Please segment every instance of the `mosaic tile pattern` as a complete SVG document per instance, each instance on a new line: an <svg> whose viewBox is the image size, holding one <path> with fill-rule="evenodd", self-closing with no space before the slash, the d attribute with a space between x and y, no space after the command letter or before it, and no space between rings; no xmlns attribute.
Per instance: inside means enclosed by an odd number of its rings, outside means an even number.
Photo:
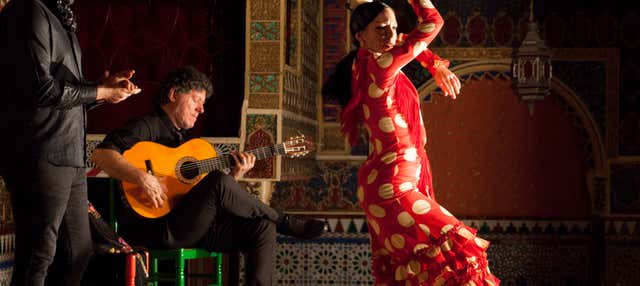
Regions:
<svg viewBox="0 0 640 286"><path fill-rule="evenodd" d="M279 84L279 76L276 74L250 74L250 92L271 92L275 93L278 92Z"/></svg>
<svg viewBox="0 0 640 286"><path fill-rule="evenodd" d="M280 50L279 43L265 42L253 42L249 45L251 45L250 60L250 72L273 72L279 70L280 56Z"/></svg>
<svg viewBox="0 0 640 286"><path fill-rule="evenodd" d="M588 285L591 277L589 271L591 255L591 235L589 221L551 221L465 220L465 224L486 226L489 231L480 235L493 243L488 252L491 270L501 279L504 285L556 285L561 286ZM373 281L370 268L371 261L368 236L365 221L358 217L327 218L331 231L317 239L304 241L282 236L277 237L276 261L273 285L372 285ZM633 235L620 235L623 223L640 225L640 221L609 221L606 225L619 232L607 240L606 275L607 285L638 285L640 274L634 270L640 262L640 233Z"/></svg>
<svg viewBox="0 0 640 286"><path fill-rule="evenodd" d="M267 94L257 93L253 93L249 95L249 108L275 109L279 108L279 98L278 94Z"/></svg>
<svg viewBox="0 0 640 286"><path fill-rule="evenodd" d="M277 138L277 116L269 114L248 114L246 124L246 136L244 150L251 150L259 147L270 146L276 144ZM245 178L271 178L275 176L275 166L276 158L274 157L256 161L254 168L249 171L245 174Z"/></svg>
<svg viewBox="0 0 640 286"><path fill-rule="evenodd" d="M12 233L2 233L0 236L0 285L9 285L11 280L14 261L15 237Z"/></svg>
<svg viewBox="0 0 640 286"><path fill-rule="evenodd" d="M250 39L254 41L266 41L264 40L270 41L279 40L279 36L280 32L279 22L252 22L250 26Z"/></svg>
<svg viewBox="0 0 640 286"><path fill-rule="evenodd" d="M280 19L280 0L253 0L247 2L250 6L250 11L251 19L255 21L256 20L273 20L275 21Z"/></svg>
<svg viewBox="0 0 640 286"><path fill-rule="evenodd" d="M289 210L306 211L359 211L356 194L357 172L360 162L336 161L319 161L316 173L316 175L305 181L289 181L277 182L275 186L275 191L272 197L271 204L275 207Z"/></svg>
<svg viewBox="0 0 640 286"><path fill-rule="evenodd" d="M607 241L606 248L607 249L605 267L605 285L640 285L640 271L637 271L637 268L640 263L640 250L637 240L624 239L624 240L617 239ZM630 271L629 267L635 267L635 270Z"/></svg>

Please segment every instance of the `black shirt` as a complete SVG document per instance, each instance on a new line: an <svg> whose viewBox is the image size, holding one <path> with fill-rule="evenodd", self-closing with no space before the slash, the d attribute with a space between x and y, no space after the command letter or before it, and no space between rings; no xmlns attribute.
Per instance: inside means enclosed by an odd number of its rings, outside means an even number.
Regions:
<svg viewBox="0 0 640 286"><path fill-rule="evenodd" d="M107 149L111 149L122 153L129 149L137 143L141 141L152 141L170 147L177 147L187 140L187 130L178 130L173 124L166 113L159 108L151 114L133 120L129 122L123 127L109 133L101 143L95 148ZM117 205L117 214L120 234L124 237L131 243L135 245L143 245L153 248L163 248L170 237L165 218L150 219L141 217L128 207L123 198Z"/></svg>
<svg viewBox="0 0 640 286"><path fill-rule="evenodd" d="M122 153L129 149L137 143L141 141L152 141L170 147L177 147L187 140L187 130L178 130L173 124L166 113L161 108L157 108L154 112L146 116L135 119L129 122L123 127L109 133L101 143L95 148L112 149Z"/></svg>

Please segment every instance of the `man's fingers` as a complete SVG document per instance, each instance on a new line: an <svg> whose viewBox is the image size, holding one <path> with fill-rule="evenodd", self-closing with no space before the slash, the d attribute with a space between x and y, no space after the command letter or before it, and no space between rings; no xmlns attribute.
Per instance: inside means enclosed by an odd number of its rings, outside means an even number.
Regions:
<svg viewBox="0 0 640 286"><path fill-rule="evenodd" d="M129 79L135 74L135 70L123 70L113 75L113 77L118 78Z"/></svg>

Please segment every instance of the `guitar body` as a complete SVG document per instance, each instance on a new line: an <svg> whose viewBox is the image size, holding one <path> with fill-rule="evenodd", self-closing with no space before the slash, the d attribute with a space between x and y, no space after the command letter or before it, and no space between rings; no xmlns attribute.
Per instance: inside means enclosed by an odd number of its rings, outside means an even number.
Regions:
<svg viewBox="0 0 640 286"><path fill-rule="evenodd" d="M141 216L149 218L158 218L166 215L185 194L207 174L193 173L185 173L184 170L188 170L191 163L197 161L217 157L217 153L210 143L202 139L192 139L178 147L172 148L156 143L147 141L139 142L130 149L124 152L123 156L129 163L142 170L148 170L145 161L150 160L152 168L153 174L161 178L161 183L167 186L167 193L168 201L160 208L152 208L144 204L141 190L137 185L123 181L122 185L125 197L132 209Z"/></svg>

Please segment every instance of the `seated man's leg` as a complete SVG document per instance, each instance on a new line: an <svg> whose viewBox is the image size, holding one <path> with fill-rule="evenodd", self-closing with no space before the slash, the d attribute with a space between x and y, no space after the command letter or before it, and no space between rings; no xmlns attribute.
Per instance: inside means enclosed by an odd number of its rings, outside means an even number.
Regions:
<svg viewBox="0 0 640 286"><path fill-rule="evenodd" d="M279 233L304 238L309 238L321 235L325 227L323 222L316 220L305 220L291 216L283 216L274 209L263 203L243 189L237 181L230 176L219 172L212 172L191 189L178 203L167 217L169 230L172 237L168 237L168 245L180 246L184 245L188 246L193 244L205 235L206 231L213 223L217 221L216 216L223 213L242 218L255 219L267 219L277 224Z"/></svg>
<svg viewBox="0 0 640 286"><path fill-rule="evenodd" d="M227 253L234 252L245 252L246 278L246 285L255 286L271 285L273 273L275 269L275 257L276 237L275 224L269 220L261 219L250 219L233 216L220 215L215 224L205 236L198 244L199 247L204 248L210 251Z"/></svg>
<svg viewBox="0 0 640 286"><path fill-rule="evenodd" d="M204 236L207 231L217 220L217 216L222 213L227 213L233 216L251 219L256 218L265 219L275 222L279 221L279 214L273 209L256 199L247 192L230 176L219 172L213 172L208 175L195 186L181 199L167 216L169 231L172 237L168 237L167 245L175 247L191 247Z"/></svg>

